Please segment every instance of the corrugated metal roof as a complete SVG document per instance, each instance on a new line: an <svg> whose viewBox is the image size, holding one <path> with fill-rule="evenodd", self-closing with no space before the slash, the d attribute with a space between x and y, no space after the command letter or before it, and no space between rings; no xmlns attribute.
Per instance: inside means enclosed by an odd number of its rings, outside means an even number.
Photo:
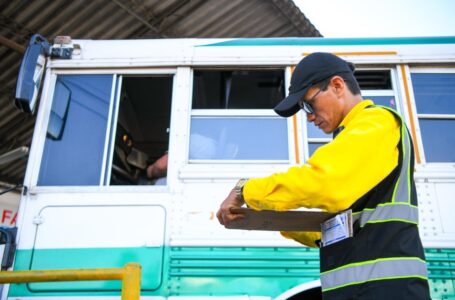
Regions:
<svg viewBox="0 0 455 300"><path fill-rule="evenodd" d="M39 33L51 41L58 35L68 35L74 38L85 39L116 39L198 37L214 38L233 37L283 37L300 36L317 37L322 36L291 0L116 0L78 0L74 1L58 0L13 0L0 0L0 156L22 146L30 146L35 117L20 113L12 104L15 86L15 82L22 53L32 34ZM5 183L17 184L23 181L27 156L8 163L0 165L0 184Z"/></svg>

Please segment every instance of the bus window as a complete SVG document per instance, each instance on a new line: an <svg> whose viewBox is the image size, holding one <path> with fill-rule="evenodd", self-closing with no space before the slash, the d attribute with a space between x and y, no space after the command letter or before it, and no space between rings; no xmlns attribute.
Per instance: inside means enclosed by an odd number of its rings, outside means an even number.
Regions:
<svg viewBox="0 0 455 300"><path fill-rule="evenodd" d="M375 104L389 107L393 109L397 110L398 106L396 102L395 95L392 85L391 70L356 70L354 74L360 86L363 99L367 99L372 100ZM307 122L308 145L310 157L316 149L332 140L332 134L326 134L318 128L312 123Z"/></svg>
<svg viewBox="0 0 455 300"><path fill-rule="evenodd" d="M169 132L173 77L167 74L144 77L134 76L123 76L120 94L120 100L113 153L112 164L109 181L110 185L152 184L161 185L166 184L167 159L167 152L169 144ZM156 162L165 169L163 174L147 173L147 169Z"/></svg>
<svg viewBox="0 0 455 300"><path fill-rule="evenodd" d="M361 88L363 98L372 100L377 105L385 106L393 109L398 111L398 107L396 102L395 95L393 89L390 70L359 70L355 72L355 76Z"/></svg>
<svg viewBox="0 0 455 300"><path fill-rule="evenodd" d="M284 70L239 70L228 71L194 70L194 76L193 99L193 109L273 109L276 104L284 97Z"/></svg>
<svg viewBox="0 0 455 300"><path fill-rule="evenodd" d="M165 75L145 77L77 74L79 75L58 75L56 84L38 181L39 186L64 186L151 184L166 184L167 163L161 178L147 176L147 168L157 161L163 162L162 157L167 157L169 138L170 110L172 91L172 75ZM112 109L115 105L111 104L112 90L114 80L121 84L117 109ZM107 147L112 153L105 166L103 160ZM116 123L107 137L108 123L111 119ZM106 147L106 140L112 146ZM102 171L109 167L109 172Z"/></svg>
<svg viewBox="0 0 455 300"><path fill-rule="evenodd" d="M455 73L452 71L411 70L411 77L420 129L425 155L426 162L433 163L455 163L455 134L454 136L455 129Z"/></svg>
<svg viewBox="0 0 455 300"><path fill-rule="evenodd" d="M113 79L113 75L58 75L53 98L51 116L48 127L38 181L39 186L86 185L100 185L103 154Z"/></svg>
<svg viewBox="0 0 455 300"><path fill-rule="evenodd" d="M288 158L287 135L286 136L287 127L285 119L278 119L270 117L194 117L191 124L190 147L189 159L217 159L226 160L230 159L239 160L285 160Z"/></svg>
<svg viewBox="0 0 455 300"><path fill-rule="evenodd" d="M287 129L287 121L274 113L272 108L284 98L284 70L195 70L194 74L189 153L189 159L194 162L205 160L242 161L272 160L285 162L289 160Z"/></svg>

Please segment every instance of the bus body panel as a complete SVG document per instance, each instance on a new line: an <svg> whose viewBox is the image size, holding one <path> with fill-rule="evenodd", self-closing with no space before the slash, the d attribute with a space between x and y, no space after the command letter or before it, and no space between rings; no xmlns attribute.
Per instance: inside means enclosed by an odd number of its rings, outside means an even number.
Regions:
<svg viewBox="0 0 455 300"><path fill-rule="evenodd" d="M228 230L219 225L215 215L219 205L238 179L264 176L303 164L315 149L330 141L331 137L316 133L301 112L288 120L278 118L271 109L271 103L287 93L292 68L304 55L318 51L333 52L356 64L364 98L385 102L403 115L413 136L418 155L415 173L419 201L420 231L426 251L432 297L440 299L454 295L455 224L450 214L455 205L455 161L436 161L441 157L451 157L449 152L434 152L425 133L444 120L449 129L455 121L455 111L422 113L419 92L411 76L419 72L455 75L455 37L439 38L345 39L219 39L123 40L111 41L73 40L76 47L70 60L48 60L31 150L24 183L29 192L22 196L18 218L18 242L14 270L109 267L120 267L130 261L142 264L142 295L147 299L219 299L249 296L253 299L272 299L293 289L300 294L298 287L319 279L319 252L285 239L277 232ZM3 299L85 298L108 299L121 293L119 281L14 284L3 291ZM169 154L166 184L154 186L130 155L133 149L144 151L151 160L165 152ZM59 90L68 88L67 115L58 115ZM50 137L49 126L57 118L62 126L62 139ZM77 184L95 164L99 164L94 180L88 179L88 184ZM250 85L259 90L246 95ZM387 83L369 79L377 75ZM202 144L207 151L195 154ZM270 137L282 138L279 143L272 141ZM265 95L272 100L255 100ZM96 148L91 148L92 140L99 144ZM208 136L202 138L196 128ZM60 169L77 170L76 174ZM251 99L252 108L245 99Z"/></svg>

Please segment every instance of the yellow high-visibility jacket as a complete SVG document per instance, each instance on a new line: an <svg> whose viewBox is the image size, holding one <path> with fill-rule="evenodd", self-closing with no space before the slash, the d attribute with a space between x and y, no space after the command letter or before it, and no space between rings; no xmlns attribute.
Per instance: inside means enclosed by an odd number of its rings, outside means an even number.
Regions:
<svg viewBox="0 0 455 300"><path fill-rule="evenodd" d="M339 126L345 126L333 141L317 149L304 165L289 168L286 172L276 173L266 177L250 179L246 183L243 189L243 196L249 207L258 210L267 209L281 211L303 207L310 208L318 208L330 212L335 212L347 209L357 200L380 182L397 166L399 151L397 147L400 137L400 124L391 112L379 107L365 108L374 104L371 100L364 100L359 103L348 113ZM314 242L320 238L320 233L314 232L282 232L283 236L290 238L309 246L316 246Z"/></svg>

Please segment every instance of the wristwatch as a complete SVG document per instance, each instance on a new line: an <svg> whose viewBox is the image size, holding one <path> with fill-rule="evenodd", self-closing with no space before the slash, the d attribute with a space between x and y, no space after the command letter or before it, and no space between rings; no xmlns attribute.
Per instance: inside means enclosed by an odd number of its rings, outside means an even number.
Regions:
<svg viewBox="0 0 455 300"><path fill-rule="evenodd" d="M244 201L243 194L243 188L245 184L248 180L249 179L243 178L241 179L239 179L235 186L235 190L236 198L237 200Z"/></svg>

